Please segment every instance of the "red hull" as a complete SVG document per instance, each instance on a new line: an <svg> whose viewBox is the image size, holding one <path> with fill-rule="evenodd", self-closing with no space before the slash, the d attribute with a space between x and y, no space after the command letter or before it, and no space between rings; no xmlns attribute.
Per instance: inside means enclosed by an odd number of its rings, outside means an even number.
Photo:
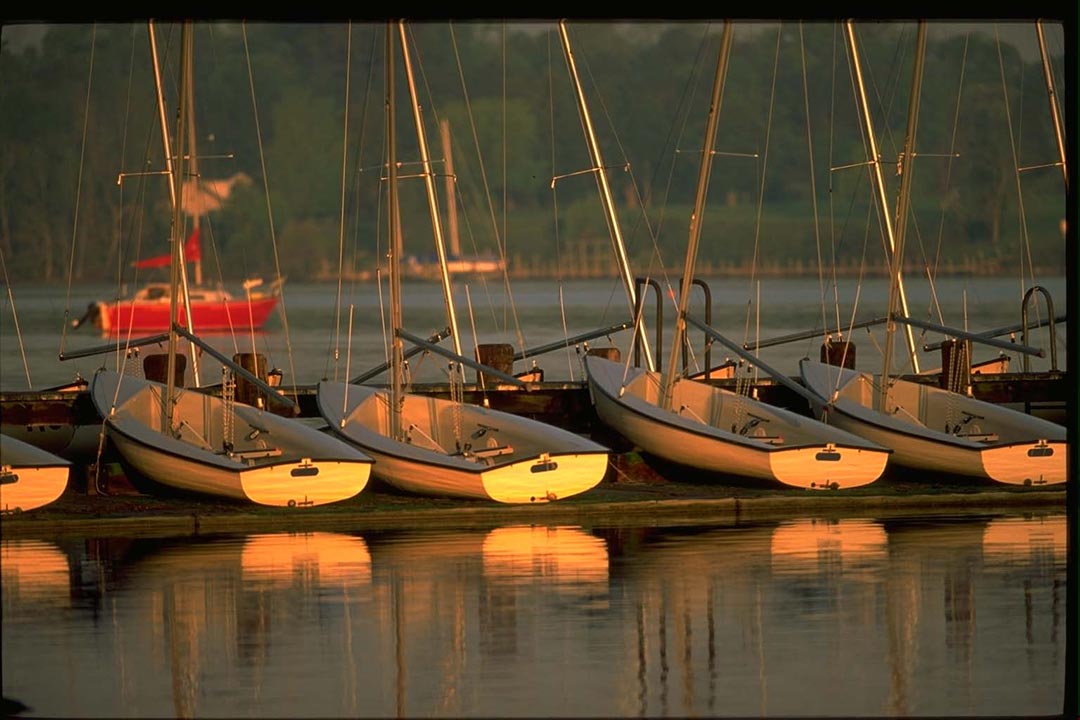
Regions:
<svg viewBox="0 0 1080 720"><path fill-rule="evenodd" d="M248 330L261 328L276 306L279 299L277 295L250 299L235 299L198 302L192 304L192 323L196 332ZM106 333L147 332L165 332L169 330L169 301L124 300L114 303L100 302L95 322L101 331ZM182 304L178 309L177 321L186 326L186 314Z"/></svg>

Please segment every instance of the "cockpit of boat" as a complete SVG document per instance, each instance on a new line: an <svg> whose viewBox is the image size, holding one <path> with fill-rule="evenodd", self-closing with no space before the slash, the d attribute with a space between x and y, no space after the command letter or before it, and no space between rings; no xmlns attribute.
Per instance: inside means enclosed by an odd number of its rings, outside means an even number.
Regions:
<svg viewBox="0 0 1080 720"><path fill-rule="evenodd" d="M170 296L169 283L151 283L136 292L134 299L138 301L168 301ZM190 288L188 294L191 301L212 302L224 302L231 299L231 295L227 291L207 288Z"/></svg>

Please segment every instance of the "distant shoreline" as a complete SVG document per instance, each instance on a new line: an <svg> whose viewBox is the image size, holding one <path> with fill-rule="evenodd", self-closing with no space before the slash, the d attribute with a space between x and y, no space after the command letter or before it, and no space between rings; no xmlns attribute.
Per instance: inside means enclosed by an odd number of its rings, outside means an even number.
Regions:
<svg viewBox="0 0 1080 720"><path fill-rule="evenodd" d="M889 274L882 268L862 268L852 265L822 271L797 263L782 265L775 263L754 268L746 264L720 264L698 263L697 276L703 278L776 278L799 279L816 278L820 276L847 278L886 278ZM512 262L505 273L510 280L613 279L621 277L616 268L594 268L574 266L560 268L516 267ZM965 262L941 264L935 271L936 278L1010 278L1016 275L1016 269L1004 267L999 263ZM367 282L374 281L377 275L376 271L343 272L340 281ZM411 273L404 275L407 280L440 281L440 274L433 270L427 273ZM1061 277L1066 274L1060 269L1041 267L1031 271L1037 277ZM298 282L330 283L339 281L338 274L321 273L311 279ZM905 277L925 279L925 267L911 266L904 269ZM453 277L480 277L475 273L452 273ZM503 272L492 272L481 275L488 277L501 277ZM679 270L672 265L667 272L677 274Z"/></svg>

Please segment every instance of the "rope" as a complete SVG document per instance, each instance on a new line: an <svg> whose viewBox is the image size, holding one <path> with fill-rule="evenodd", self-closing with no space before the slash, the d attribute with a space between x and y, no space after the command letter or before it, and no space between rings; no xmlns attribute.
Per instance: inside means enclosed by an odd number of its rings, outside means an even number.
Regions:
<svg viewBox="0 0 1080 720"><path fill-rule="evenodd" d="M230 451L234 445L235 433L235 421L234 408L237 386L235 377L231 369L227 366L222 366L222 420L223 448Z"/></svg>

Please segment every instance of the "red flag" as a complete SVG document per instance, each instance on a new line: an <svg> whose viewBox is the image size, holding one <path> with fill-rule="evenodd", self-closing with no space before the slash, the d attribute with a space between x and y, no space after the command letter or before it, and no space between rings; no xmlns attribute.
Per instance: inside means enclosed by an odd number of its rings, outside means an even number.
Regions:
<svg viewBox="0 0 1080 720"><path fill-rule="evenodd" d="M195 228L185 243L184 248L185 262L193 262L201 260L200 230ZM134 267L139 268L168 267L171 261L171 256L167 254L149 258L135 262Z"/></svg>
<svg viewBox="0 0 1080 720"><path fill-rule="evenodd" d="M185 243L184 250L185 262L195 262L201 260L200 231L197 226L191 234Z"/></svg>

